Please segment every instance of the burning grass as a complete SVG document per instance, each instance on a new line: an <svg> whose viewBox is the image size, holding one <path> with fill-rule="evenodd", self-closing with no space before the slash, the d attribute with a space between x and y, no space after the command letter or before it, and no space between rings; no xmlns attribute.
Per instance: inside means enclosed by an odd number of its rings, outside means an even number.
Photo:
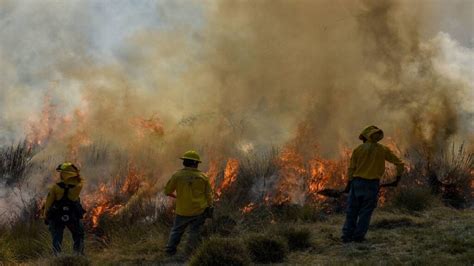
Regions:
<svg viewBox="0 0 474 266"><path fill-rule="evenodd" d="M218 235L227 237L231 241L242 241L256 234L274 234L281 225L288 229L283 235L292 252L287 256L290 263L304 263L305 259L297 256L309 257L324 262L324 257L310 255L309 250L318 252L327 257L335 254L328 246L338 250L339 262L356 261L368 251L362 246L357 246L346 252L340 249L338 237L343 217L340 213L344 210L345 198L329 198L316 194L320 189L343 187L348 154L343 154L339 160L326 160L314 154L306 154L299 151L295 145L281 150L274 149L261 154L243 154L218 162L211 161L208 171L216 193L216 218L205 225L205 239ZM108 177L96 178L98 174L91 171L101 171L105 163L113 158L111 150L105 146L91 145L82 149L85 176L93 177L83 193L83 201L87 211L85 222L88 235L86 246L92 262L130 263L131 264L164 262L163 248L173 217L173 203L160 193L153 174L134 160L126 156L115 159L121 165L114 171L104 171ZM391 229L389 233L378 232L387 230L374 230L375 246L389 240L386 235L396 233L404 244L410 230L422 230L428 235L422 240L430 245L434 236L425 226L411 226L415 224L432 224L438 226L433 220L446 221L449 215L461 217L459 223L465 223L464 214L451 213L422 219L410 214L415 211L417 216L435 213L439 206L432 203L445 195L443 188L439 197L429 191L429 172L426 163L418 165L411 164L408 173L403 177L401 186L395 190L382 190L383 217L375 220L374 229ZM12 233L5 233L1 238L0 255L5 261L16 262L34 261L39 258L47 260L49 252L49 235L44 225L37 221L39 210L38 197L33 197L13 221L17 222ZM469 261L470 241L448 234L444 245L452 261ZM454 161L449 161L442 172L438 166L436 173L451 173L438 176L451 176L455 173L462 173L465 178L453 179L453 184L464 184L467 172L472 163L465 150L461 149L464 155L454 156ZM386 210L410 212L401 217ZM468 247L463 249L454 247L460 243ZM300 231L301 226L308 229ZM474 229L466 227L467 232ZM404 257L405 262L411 260Z"/></svg>

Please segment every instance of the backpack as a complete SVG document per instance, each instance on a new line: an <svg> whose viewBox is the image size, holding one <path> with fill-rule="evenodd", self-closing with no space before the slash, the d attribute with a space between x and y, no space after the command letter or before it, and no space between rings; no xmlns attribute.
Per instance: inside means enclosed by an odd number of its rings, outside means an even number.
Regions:
<svg viewBox="0 0 474 266"><path fill-rule="evenodd" d="M73 201L68 198L69 189L75 188L75 185L69 185L61 182L56 184L63 189L64 189L64 193L62 198L54 202L51 207L48 211L47 215L47 219L55 222L56 223L65 224L78 221L78 220L82 219L85 212L80 203L80 200L76 201Z"/></svg>

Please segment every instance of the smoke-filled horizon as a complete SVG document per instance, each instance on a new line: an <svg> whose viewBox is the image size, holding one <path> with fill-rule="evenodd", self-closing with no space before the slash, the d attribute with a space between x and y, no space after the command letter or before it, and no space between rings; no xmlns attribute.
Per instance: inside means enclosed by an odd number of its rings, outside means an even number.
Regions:
<svg viewBox="0 0 474 266"><path fill-rule="evenodd" d="M0 82L0 146L25 138L43 145L42 157L57 153L69 160L75 160L81 147L104 143L147 161L150 155L165 168L175 168L174 160L185 150L196 149L204 153L206 159L281 146L297 136L305 143L317 143L320 155L330 158L337 157L341 149L355 145L361 128L373 124L378 125L403 149L422 144L435 152L451 141L472 143L474 128L474 47L472 1L437 2L433 1L227 1L144 1L138 4L133 1L4 1L0 2L0 63L2 71Z"/></svg>

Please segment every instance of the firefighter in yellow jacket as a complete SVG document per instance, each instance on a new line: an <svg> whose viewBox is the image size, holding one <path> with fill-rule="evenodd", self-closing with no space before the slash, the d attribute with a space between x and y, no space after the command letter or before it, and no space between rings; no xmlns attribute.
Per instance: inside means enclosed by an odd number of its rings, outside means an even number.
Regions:
<svg viewBox="0 0 474 266"><path fill-rule="evenodd" d="M79 169L72 163L67 162L58 166L56 170L60 173L60 180L50 188L45 204L44 211L45 222L49 227L52 237L53 254L58 255L61 251L64 230L66 226L71 232L73 239L73 248L76 254L83 254L84 250L84 228L81 220L84 213L84 211L81 205L79 196L84 184L83 179L81 178Z"/></svg>
<svg viewBox="0 0 474 266"><path fill-rule="evenodd" d="M356 148L352 154L348 174L349 181L345 192L349 192L346 220L343 229L342 242L361 242L365 240L365 236L368 230L372 213L377 205L380 179L383 175L385 171L385 160L395 165L397 170L397 175L394 185L397 185L404 170L404 163L387 147L378 143L384 136L383 131L375 126L369 126L363 130L359 137L363 143Z"/></svg>
<svg viewBox="0 0 474 266"><path fill-rule="evenodd" d="M208 177L202 172L198 168L199 163L201 163L200 156L194 151L188 151L182 157L184 168L176 172L167 183L164 190L165 195L176 198L176 215L166 248L167 254L172 256L176 253L177 247L186 228L190 227L186 252L189 253L195 248L200 239L200 230L206 219L212 216L212 210L213 199L211 187Z"/></svg>

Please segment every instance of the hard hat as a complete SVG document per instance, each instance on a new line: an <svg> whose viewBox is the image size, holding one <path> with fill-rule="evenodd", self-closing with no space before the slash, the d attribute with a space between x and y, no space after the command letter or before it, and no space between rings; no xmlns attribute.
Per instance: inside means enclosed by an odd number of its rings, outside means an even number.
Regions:
<svg viewBox="0 0 474 266"><path fill-rule="evenodd" d="M201 162L199 154L195 151L194 150L190 150L190 151L185 152L181 158L179 159L186 160L190 160L194 161Z"/></svg>
<svg viewBox="0 0 474 266"><path fill-rule="evenodd" d="M79 170L74 164L69 162L67 162L60 164L56 169L56 171L63 173L72 173L79 174L80 171Z"/></svg>

